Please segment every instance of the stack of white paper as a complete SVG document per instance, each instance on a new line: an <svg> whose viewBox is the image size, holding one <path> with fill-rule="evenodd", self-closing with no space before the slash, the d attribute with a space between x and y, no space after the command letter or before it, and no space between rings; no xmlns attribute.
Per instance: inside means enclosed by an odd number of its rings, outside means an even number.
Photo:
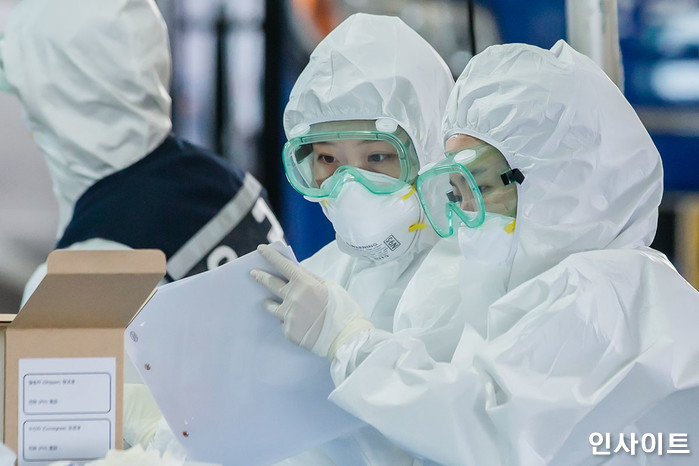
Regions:
<svg viewBox="0 0 699 466"><path fill-rule="evenodd" d="M281 331L280 322L262 308L261 303L269 292L249 277L252 268L273 271L257 253L253 252L219 268L160 287L152 298L129 326L125 332L126 349L157 402L168 423L188 453L188 459L226 464L269 464L357 429L363 423L326 400L333 387L329 372L329 362L289 342ZM274 245L286 255L293 258L291 248Z"/></svg>

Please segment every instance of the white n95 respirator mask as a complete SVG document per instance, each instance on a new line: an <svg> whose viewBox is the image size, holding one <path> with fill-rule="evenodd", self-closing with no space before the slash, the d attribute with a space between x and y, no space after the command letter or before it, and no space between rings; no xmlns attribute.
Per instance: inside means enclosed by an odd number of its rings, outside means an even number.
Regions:
<svg viewBox="0 0 699 466"><path fill-rule="evenodd" d="M347 182L337 196L321 201L323 211L334 227L340 248L350 255L367 258L378 264L394 260L405 254L415 242L418 235L426 226L423 220L421 207L413 186L406 184L403 188L392 194L374 194L359 182ZM365 176L391 178L386 175L367 172Z"/></svg>
<svg viewBox="0 0 699 466"><path fill-rule="evenodd" d="M515 218L494 213L486 212L483 223L478 228L470 228L462 224L458 230L458 241L461 252L466 260L484 266L510 266L516 248L515 235Z"/></svg>

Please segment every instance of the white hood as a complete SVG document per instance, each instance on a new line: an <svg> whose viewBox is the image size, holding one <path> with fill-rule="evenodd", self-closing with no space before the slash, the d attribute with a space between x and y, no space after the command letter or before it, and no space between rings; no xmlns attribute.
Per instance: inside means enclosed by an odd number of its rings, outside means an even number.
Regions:
<svg viewBox="0 0 699 466"><path fill-rule="evenodd" d="M555 265L573 253L591 250L648 246L654 237L657 223L657 209L662 196L662 169L660 157L650 137L632 108L618 89L590 59L574 50L565 41L559 41L549 50L518 44L493 46L474 57L459 78L449 100L443 124L444 140L456 133L464 133L486 141L500 150L513 168L519 168L527 178L518 189L517 227L518 245L509 282L510 289Z"/></svg>
<svg viewBox="0 0 699 466"><path fill-rule="evenodd" d="M28 126L47 162L60 208L59 236L69 219L74 204L82 193L96 181L132 164L149 153L161 143L171 129L170 111L171 101L168 91L171 64L166 26L153 0L113 0L107 1L85 0L23 0L12 11L0 49L0 72L9 88L22 102Z"/></svg>
<svg viewBox="0 0 699 466"><path fill-rule="evenodd" d="M447 66L434 49L421 37L398 18L355 13L332 31L314 50L309 63L300 75L291 92L284 114L284 126L287 136L298 125L331 121L368 120L384 117L392 118L407 132L415 146L421 165L440 159L444 155L439 125L448 96L453 86L453 79Z"/></svg>

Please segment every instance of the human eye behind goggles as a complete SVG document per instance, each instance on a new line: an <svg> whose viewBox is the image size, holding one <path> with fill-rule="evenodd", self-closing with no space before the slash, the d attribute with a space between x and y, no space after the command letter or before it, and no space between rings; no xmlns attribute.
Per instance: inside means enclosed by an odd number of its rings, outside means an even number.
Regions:
<svg viewBox="0 0 699 466"><path fill-rule="evenodd" d="M394 152L384 152L380 153L373 153L367 156L367 161L371 163L384 163L391 162L397 159L398 154Z"/></svg>

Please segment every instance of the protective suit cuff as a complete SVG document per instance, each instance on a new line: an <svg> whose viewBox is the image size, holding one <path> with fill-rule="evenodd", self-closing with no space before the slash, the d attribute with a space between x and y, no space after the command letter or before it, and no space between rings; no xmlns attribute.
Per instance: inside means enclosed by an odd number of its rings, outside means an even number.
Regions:
<svg viewBox="0 0 699 466"><path fill-rule="evenodd" d="M327 356L330 361L334 359L337 349L357 334L365 330L373 329L374 325L369 321L359 318L361 319L355 319L349 322L340 332L330 345Z"/></svg>

